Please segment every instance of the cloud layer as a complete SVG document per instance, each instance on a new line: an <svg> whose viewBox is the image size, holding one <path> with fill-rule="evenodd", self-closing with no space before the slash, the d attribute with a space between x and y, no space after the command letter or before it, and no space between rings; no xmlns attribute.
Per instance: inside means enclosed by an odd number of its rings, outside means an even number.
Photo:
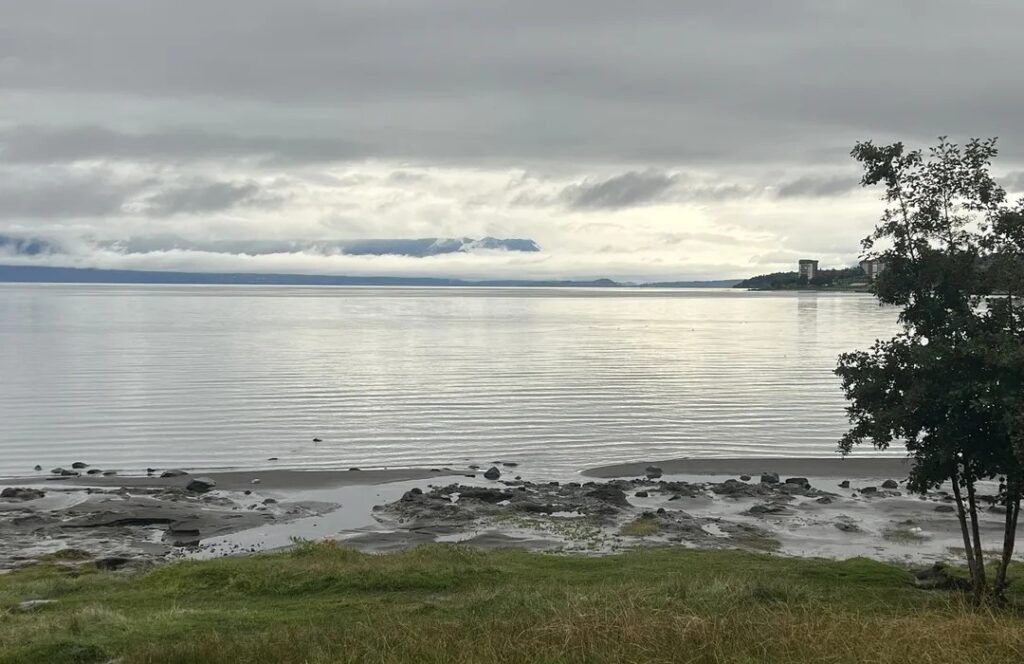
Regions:
<svg viewBox="0 0 1024 664"><path fill-rule="evenodd" d="M858 138L928 144L937 136L1000 136L1003 153L998 165L1010 190L1024 191L1024 92L1014 82L1024 49L1018 37L1024 6L1007 1L811 2L558 0L546 3L403 0L370 3L353 0L212 0L201 3L47 0L0 2L0 235L50 240L78 248L75 260L107 266L281 270L281 262L305 271L432 272L442 276L486 276L656 278L728 277L787 268L795 256L848 265L880 210L874 193L861 191L847 151ZM444 257L330 256L300 251L287 258L196 249L248 241L297 243L489 236L534 239L544 250L526 255L486 250ZM183 238L192 247L130 256L108 250L114 242L169 235Z"/></svg>

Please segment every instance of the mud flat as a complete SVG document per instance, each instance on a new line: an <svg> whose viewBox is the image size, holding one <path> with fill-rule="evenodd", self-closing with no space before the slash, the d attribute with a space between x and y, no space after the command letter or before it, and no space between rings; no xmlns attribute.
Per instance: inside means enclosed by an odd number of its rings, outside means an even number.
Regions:
<svg viewBox="0 0 1024 664"><path fill-rule="evenodd" d="M8 569L60 551L80 554L106 566L156 562L183 557L205 558L273 550L289 546L294 539L335 540L366 552L394 552L433 542L457 542L484 549L517 548L540 551L600 554L640 547L731 548L809 557L846 558L860 556L911 563L956 559L961 540L951 495L940 490L921 497L907 493L903 482L908 468L902 459L862 459L795 459L693 460L627 464L584 472L614 479L523 477L516 463L449 469L319 471L277 470L194 475L179 471L145 477L58 475L10 480L0 503L0 569ZM996 542L1004 518L988 487L983 492L985 536Z"/></svg>
<svg viewBox="0 0 1024 664"><path fill-rule="evenodd" d="M653 465L660 468L665 475L759 475L765 472L775 472L781 475L792 475L828 478L843 478L852 479L878 477L906 477L911 465L906 458L897 456L881 457L860 457L854 456L843 458L837 456L825 458L740 458L705 459L684 458L662 461L643 461L617 464L588 469L582 473L586 476L600 478L631 477L645 474L647 467Z"/></svg>
<svg viewBox="0 0 1024 664"><path fill-rule="evenodd" d="M53 554L95 559L102 565L113 567L166 560L191 555L207 542L275 525L282 525L336 511L340 506L329 498L317 500L297 497L307 492L325 488L376 484L436 476L439 471L428 469L405 470L301 471L282 470L193 474L177 470L155 472L149 477L106 476L70 473L2 480L0 500L0 570L9 569ZM219 548L224 555L263 550L262 541L235 542L229 540Z"/></svg>

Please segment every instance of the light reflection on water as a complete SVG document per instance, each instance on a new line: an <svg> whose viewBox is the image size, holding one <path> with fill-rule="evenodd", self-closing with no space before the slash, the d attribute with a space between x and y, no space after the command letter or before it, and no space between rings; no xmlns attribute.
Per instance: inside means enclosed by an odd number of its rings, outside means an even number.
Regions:
<svg viewBox="0 0 1024 664"><path fill-rule="evenodd" d="M231 286L0 285L0 474L24 474L38 463L47 468L79 460L124 470L179 466L203 468L319 467L439 465L514 460L534 468L572 469L617 461L695 456L828 456L845 427L844 402L832 372L838 352L864 347L895 330L895 311L879 308L870 296L853 294L761 293L715 290L415 289Z"/></svg>

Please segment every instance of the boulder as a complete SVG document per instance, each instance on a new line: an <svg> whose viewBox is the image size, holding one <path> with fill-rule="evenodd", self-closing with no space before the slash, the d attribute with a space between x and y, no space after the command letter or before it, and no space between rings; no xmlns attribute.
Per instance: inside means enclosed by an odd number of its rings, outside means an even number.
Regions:
<svg viewBox="0 0 1024 664"><path fill-rule="evenodd" d="M646 476L650 479L656 479L661 477L663 473L662 469L659 466L651 465L645 468L645 472Z"/></svg>
<svg viewBox="0 0 1024 664"><path fill-rule="evenodd" d="M946 513L955 513L956 509L953 505L943 504L935 506L934 510L935 512Z"/></svg>
<svg viewBox="0 0 1024 664"><path fill-rule="evenodd" d="M841 488L847 489L850 488L850 481L848 480L844 480L840 482L838 486Z"/></svg>
<svg viewBox="0 0 1024 664"><path fill-rule="evenodd" d="M741 475L739 479L745 482L751 480L751 476L749 475L744 475Z"/></svg>
<svg viewBox="0 0 1024 664"><path fill-rule="evenodd" d="M628 507L629 504L624 491L616 487L608 485L600 485L585 493L587 497L593 498L621 507Z"/></svg>
<svg viewBox="0 0 1024 664"><path fill-rule="evenodd" d="M778 473L770 472L766 473L762 473L760 480L762 483L769 484L778 484L780 480Z"/></svg>
<svg viewBox="0 0 1024 664"><path fill-rule="evenodd" d="M16 501L28 501L42 498L46 495L43 491L29 488L11 487L5 487L0 493L0 498Z"/></svg>
<svg viewBox="0 0 1024 664"><path fill-rule="evenodd" d="M71 464L71 468L74 469L82 469L86 468L90 465L89 464L82 462L78 461L80 462L75 462Z"/></svg>
<svg viewBox="0 0 1024 664"><path fill-rule="evenodd" d="M647 498L649 495L647 491L638 491L633 495L636 497L643 498Z"/></svg>
<svg viewBox="0 0 1024 664"><path fill-rule="evenodd" d="M793 477L785 479L785 484L791 484L806 487L810 486L809 480L805 477Z"/></svg>
<svg viewBox="0 0 1024 664"><path fill-rule="evenodd" d="M854 523L847 521L839 521L834 524L836 528L843 532L852 533L861 532L861 529Z"/></svg>
<svg viewBox="0 0 1024 664"><path fill-rule="evenodd" d="M37 471L42 471L42 466L37 464L37 465L34 466L34 470Z"/></svg>
<svg viewBox="0 0 1024 664"><path fill-rule="evenodd" d="M160 475L161 478L170 478L189 475L187 472L179 469L170 469L162 472Z"/></svg>
<svg viewBox="0 0 1024 664"><path fill-rule="evenodd" d="M877 493L878 489L876 488L878 487L871 486L867 487L864 487L858 490L863 494L869 495Z"/></svg>
<svg viewBox="0 0 1024 664"><path fill-rule="evenodd" d="M216 486L216 482L210 478L202 477L191 479L191 481L185 486L187 491L195 493L204 493L211 490Z"/></svg>
<svg viewBox="0 0 1024 664"><path fill-rule="evenodd" d="M897 489L899 485L895 480L888 479L883 482L881 486L884 489Z"/></svg>
<svg viewBox="0 0 1024 664"><path fill-rule="evenodd" d="M501 474L498 468L493 466L484 473L484 477L489 480L496 480L500 478Z"/></svg>

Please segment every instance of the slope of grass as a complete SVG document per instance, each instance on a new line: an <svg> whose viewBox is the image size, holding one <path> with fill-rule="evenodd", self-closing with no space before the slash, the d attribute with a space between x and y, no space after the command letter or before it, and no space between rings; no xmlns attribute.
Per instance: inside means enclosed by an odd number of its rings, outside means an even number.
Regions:
<svg viewBox="0 0 1024 664"><path fill-rule="evenodd" d="M958 595L914 589L907 571L870 560L811 561L723 551L650 550L605 557L554 556L516 552L479 552L452 546L432 546L397 555L369 556L328 544L304 544L287 553L174 564L135 574L99 572L86 565L63 562L33 566L0 577L0 662L150 663L271 662L910 662L1024 662L1024 619L1013 609L976 608ZM31 599L56 599L28 614L13 610L18 602Z"/></svg>

